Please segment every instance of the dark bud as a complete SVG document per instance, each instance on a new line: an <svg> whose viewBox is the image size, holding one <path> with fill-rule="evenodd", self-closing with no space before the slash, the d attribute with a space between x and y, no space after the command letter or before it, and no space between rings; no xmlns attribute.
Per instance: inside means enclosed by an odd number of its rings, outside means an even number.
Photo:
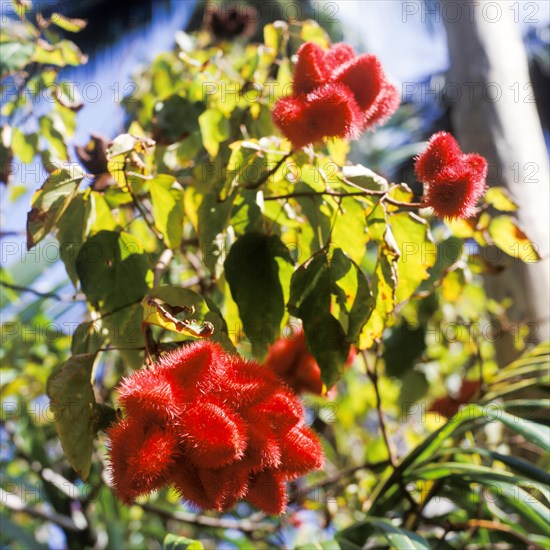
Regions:
<svg viewBox="0 0 550 550"><path fill-rule="evenodd" d="M209 4L207 13L205 13L205 26L214 36L217 40L230 40L239 37L249 38L254 35L257 27L258 14L256 9L252 6L222 5L213 5Z"/></svg>

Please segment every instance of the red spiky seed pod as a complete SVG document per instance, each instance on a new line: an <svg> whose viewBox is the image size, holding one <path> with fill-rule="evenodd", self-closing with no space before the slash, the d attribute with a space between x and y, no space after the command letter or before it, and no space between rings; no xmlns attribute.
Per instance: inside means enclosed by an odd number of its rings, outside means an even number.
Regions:
<svg viewBox="0 0 550 550"><path fill-rule="evenodd" d="M286 505L285 482L323 465L323 453L316 435L304 425L303 410L298 400L271 370L226 352L218 345L209 341L199 341L164 356L151 368L138 371L121 383L121 403L127 414L108 430L110 441L110 464L115 492L126 503L166 485L173 485L183 498L199 507L221 511L232 507L238 500L247 499L269 513L281 513ZM276 480L276 499L268 502L259 485L261 479ZM161 398L168 395L171 399L163 404Z"/></svg>
<svg viewBox="0 0 550 550"><path fill-rule="evenodd" d="M281 337L270 346L265 362L266 366L284 380L287 385L297 394L308 392L319 395L323 395L323 384L321 378L321 371L314 357L309 353L303 328L299 327L294 329L287 337ZM356 356L355 348L351 346L348 357L344 366L349 367Z"/></svg>
<svg viewBox="0 0 550 550"><path fill-rule="evenodd" d="M362 130L367 130L382 122L394 113L399 104L399 96L396 88L388 82L378 58L369 54L357 56L351 47L343 43L335 44L328 50L324 50L316 44L308 41L299 48L293 76L293 95L278 100L274 106L273 115L274 122L296 149L330 138L356 139Z"/></svg>
<svg viewBox="0 0 550 550"><path fill-rule="evenodd" d="M325 138L334 138L338 137L347 138L356 137L359 127L360 114L352 94L345 86L337 84L327 84L316 89L305 96L290 97L279 100L274 107L273 116L274 122L297 149L306 145L320 142Z"/></svg>
<svg viewBox="0 0 550 550"><path fill-rule="evenodd" d="M436 216L449 219L460 218L468 218L476 214L476 204L483 195L486 189L486 179L488 167L486 159L480 155L474 153L468 154L463 154L457 142L451 135L440 131L431 138L426 149L416 160L415 169L417 176L425 184L423 204L432 208Z"/></svg>

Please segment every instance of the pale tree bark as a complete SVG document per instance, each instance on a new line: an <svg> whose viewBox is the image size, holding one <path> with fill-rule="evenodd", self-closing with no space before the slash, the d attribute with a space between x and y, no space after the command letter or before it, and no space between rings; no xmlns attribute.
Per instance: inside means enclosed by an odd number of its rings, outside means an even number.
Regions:
<svg viewBox="0 0 550 550"><path fill-rule="evenodd" d="M442 0L441 9L447 33L451 66L449 75L450 91L462 90L460 96L452 104L452 120L456 135L464 150L483 154L490 163L488 184L504 186L510 190L519 205L517 216L521 226L536 245L543 259L537 264L524 264L516 259L503 273L485 277L489 295L500 300L509 296L514 302L509 314L513 323L511 336L517 338L517 327L525 323L531 323L530 341L542 341L549 338L550 281L549 246L549 214L550 206L548 157L530 83L525 49L509 1L484 1ZM498 361L504 363L514 355L510 334L497 340ZM496 262L502 264L505 257L499 257Z"/></svg>

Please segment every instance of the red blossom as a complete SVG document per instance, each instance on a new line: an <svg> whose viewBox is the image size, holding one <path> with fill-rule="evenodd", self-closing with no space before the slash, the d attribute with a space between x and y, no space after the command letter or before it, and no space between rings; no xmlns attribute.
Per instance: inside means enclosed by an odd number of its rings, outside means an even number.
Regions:
<svg viewBox="0 0 550 550"><path fill-rule="evenodd" d="M416 159L415 170L418 178L425 183L424 204L433 208L434 212L437 216L451 219L456 218L467 218L475 215L477 202L483 195L486 189L487 163L485 158L475 153L463 154L456 140L449 134L444 132L440 132L431 137L426 150Z"/></svg>
<svg viewBox="0 0 550 550"><path fill-rule="evenodd" d="M293 95L279 100L274 106L273 115L274 121L281 131L292 143L295 148L300 148L308 144L320 142L325 138L335 138L356 139L362 131L382 122L394 113L399 104L399 96L396 88L388 82L379 60L373 55L357 55L349 45L339 43L326 50L311 42L307 42L299 48L293 78Z"/></svg>
<svg viewBox="0 0 550 550"><path fill-rule="evenodd" d="M170 484L189 502L204 509L226 510L243 498L270 513L282 513L286 504L285 483L304 473L322 467L323 455L317 436L304 425L304 414L301 404L273 372L258 364L225 352L220 346L209 341L200 341L165 355L151 368L138 371L121 382L120 393L125 415L108 430L110 462L114 488L120 499L127 503ZM274 486L274 493L270 498L263 483L267 480Z"/></svg>

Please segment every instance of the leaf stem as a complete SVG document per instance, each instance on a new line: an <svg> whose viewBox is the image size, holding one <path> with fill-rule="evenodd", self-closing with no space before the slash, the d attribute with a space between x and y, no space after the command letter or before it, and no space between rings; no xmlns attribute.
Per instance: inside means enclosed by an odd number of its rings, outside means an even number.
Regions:
<svg viewBox="0 0 550 550"><path fill-rule="evenodd" d="M419 202L411 202L411 203L399 201L388 196L387 196L386 192L379 192L367 190L351 192L342 192L330 191L310 191L296 192L280 195L265 196L263 201L284 200L292 198L303 197L328 196L344 198L348 197L363 196L380 196L380 201L400 207L405 208L418 209L424 207L423 203Z"/></svg>
<svg viewBox="0 0 550 550"><path fill-rule="evenodd" d="M295 151L291 149L291 151L287 153L278 161L274 167L263 175L260 180L253 184L249 186L242 186L248 190L253 190L258 188L268 180L282 165L287 159L293 155Z"/></svg>

